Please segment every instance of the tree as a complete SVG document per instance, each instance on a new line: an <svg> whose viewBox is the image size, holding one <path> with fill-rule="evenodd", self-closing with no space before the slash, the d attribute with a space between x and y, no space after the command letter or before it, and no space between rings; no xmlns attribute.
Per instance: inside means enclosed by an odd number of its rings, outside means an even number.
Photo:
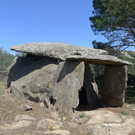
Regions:
<svg viewBox="0 0 135 135"><path fill-rule="evenodd" d="M94 33L104 35L108 40L108 41L105 45L111 46L118 49L125 49L129 47L130 46L134 46L135 48L135 0L93 0L93 8L94 6L93 16L89 18L92 24L91 27Z"/></svg>
<svg viewBox="0 0 135 135"><path fill-rule="evenodd" d="M14 58L15 57L6 51L2 49L4 48L0 48L0 71L2 71L6 70L9 65L10 67L10 65L12 62Z"/></svg>
<svg viewBox="0 0 135 135"><path fill-rule="evenodd" d="M27 53L17 52L15 55L15 57L24 57L28 54Z"/></svg>

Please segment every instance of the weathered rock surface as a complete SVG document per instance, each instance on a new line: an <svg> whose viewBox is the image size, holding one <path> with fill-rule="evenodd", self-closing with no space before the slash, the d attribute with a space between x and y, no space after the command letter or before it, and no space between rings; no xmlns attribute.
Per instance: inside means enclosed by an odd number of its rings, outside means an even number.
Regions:
<svg viewBox="0 0 135 135"><path fill-rule="evenodd" d="M44 119L40 121L37 123L37 129L41 131L53 130L60 129L58 128L63 127L63 125L60 121L56 121L51 119Z"/></svg>
<svg viewBox="0 0 135 135"><path fill-rule="evenodd" d="M93 125L94 124L98 124L106 122L109 123L115 123L122 122L122 119L116 115L114 114L104 114L100 115L97 115L91 118L86 124Z"/></svg>
<svg viewBox="0 0 135 135"><path fill-rule="evenodd" d="M120 65L124 64L128 65L132 65L132 63L119 59L117 57L106 55L101 55L103 54L107 54L107 52L103 50L97 49L88 48L84 47L77 46L63 43L50 43L45 42L41 43L27 43L23 45L12 46L10 49L13 50L20 52L29 53L34 55L45 56L56 59L61 60L77 60L86 61L90 63L91 64L110 65Z"/></svg>
<svg viewBox="0 0 135 135"><path fill-rule="evenodd" d="M100 54L105 54L103 53L107 54L107 52L103 50L97 49L88 48L79 46L73 45L62 43L52 43L44 42L42 43L27 43L23 45L19 45L13 46L9 49L14 50L20 52L29 53L34 55L45 56L56 59L62 60L66 60L66 57L74 55L80 55L85 56L93 54L94 55L95 53Z"/></svg>
<svg viewBox="0 0 135 135"><path fill-rule="evenodd" d="M74 61L66 61L64 62L60 62L54 83L53 88L53 94L52 94L54 102L57 102L53 104L60 109L59 110L59 111L64 112L70 115L72 115L72 110L70 109L74 109L78 106L79 102L78 94L78 90L80 90L83 85L84 77L84 62Z"/></svg>
<svg viewBox="0 0 135 135"><path fill-rule="evenodd" d="M126 120L124 123L108 123L110 124L106 123L103 123L98 125L90 126L89 125L88 130L92 132L93 134L94 135L114 135L112 134L118 135L122 134L123 135L128 135L134 128L135 130L135 123L133 119L129 121L131 122L129 124Z"/></svg>
<svg viewBox="0 0 135 135"><path fill-rule="evenodd" d="M130 117L126 116L122 117L122 115L118 115L117 113L114 113L110 111L102 110L104 111L91 111L90 110L89 115L91 118L86 124L86 126L89 125L88 128L87 128L90 133L92 133L92 135L120 135L120 134L124 135L128 135L131 131L135 129L135 117Z"/></svg>
<svg viewBox="0 0 135 135"><path fill-rule="evenodd" d="M16 116L14 121L29 120L31 121L34 120L36 119L28 115L18 115Z"/></svg>
<svg viewBox="0 0 135 135"><path fill-rule="evenodd" d="M39 131L39 133L43 133L47 135L70 135L70 131L66 130L55 130L53 131L43 132Z"/></svg>
<svg viewBox="0 0 135 135"><path fill-rule="evenodd" d="M26 127L31 125L29 124L31 124L33 120L34 120L36 119L32 117L27 115L17 115L13 123L11 124L5 124L1 126L0 127L1 130L12 130L21 128Z"/></svg>
<svg viewBox="0 0 135 135"><path fill-rule="evenodd" d="M36 102L40 101L47 102L48 98L49 99L56 72L58 66L56 65L58 64L57 61L52 59L40 57L38 56L29 56L25 57L20 57L16 59L16 61L12 66L9 70L9 77L7 83L8 86L11 86L11 93L15 94L17 97L21 96L26 98L30 100L32 100Z"/></svg>
<svg viewBox="0 0 135 135"><path fill-rule="evenodd" d="M115 114L111 111L105 110L95 110L91 111L84 111L83 113L87 116L93 117L97 115L101 115L106 114L113 115Z"/></svg>
<svg viewBox="0 0 135 135"><path fill-rule="evenodd" d="M118 57L107 55L103 55L96 54L92 55L85 56L75 55L69 56L65 59L68 60L77 60L84 61L90 64L105 65L125 65L123 64L128 65L134 65L130 62L126 61L116 58Z"/></svg>
<svg viewBox="0 0 135 135"><path fill-rule="evenodd" d="M11 124L7 124L0 126L0 129L3 130L12 130L24 127L31 126L29 125L33 122L31 121L21 120L23 121L14 122Z"/></svg>
<svg viewBox="0 0 135 135"><path fill-rule="evenodd" d="M104 82L103 87L101 93L102 98L105 103L109 106L119 107L122 106L125 101L125 89L127 85L127 66L106 66L105 69L105 71L103 79L103 84Z"/></svg>

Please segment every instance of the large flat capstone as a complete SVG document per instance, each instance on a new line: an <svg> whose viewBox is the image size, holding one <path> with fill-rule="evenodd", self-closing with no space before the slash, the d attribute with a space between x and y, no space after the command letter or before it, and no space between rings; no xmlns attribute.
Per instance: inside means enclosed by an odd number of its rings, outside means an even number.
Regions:
<svg viewBox="0 0 135 135"><path fill-rule="evenodd" d="M118 58L114 56L107 55L103 55L97 54L96 55L82 56L78 56L74 55L73 57L73 55L66 58L68 60L77 60L84 61L90 64L103 65L132 65L132 63Z"/></svg>
<svg viewBox="0 0 135 135"><path fill-rule="evenodd" d="M54 59L63 60L77 60L86 61L91 64L109 65L120 65L124 64L128 65L132 65L132 63L119 59L116 57L111 56L103 54L107 54L107 52L103 50L99 49L95 49L89 48L73 45L62 43L52 43L45 42L41 43L26 43L22 45L19 45L13 46L9 49L20 52L27 53L40 56L46 56Z"/></svg>
<svg viewBox="0 0 135 135"><path fill-rule="evenodd" d="M52 43L44 42L42 43L26 43L22 45L18 45L10 47L10 49L16 51L25 53L29 53L34 55L45 56L56 59L61 60L67 60L65 59L69 56L75 55L88 56L92 54L94 55L95 54L107 54L107 52L103 50L97 49L95 49L84 47L73 45L68 44L64 43Z"/></svg>

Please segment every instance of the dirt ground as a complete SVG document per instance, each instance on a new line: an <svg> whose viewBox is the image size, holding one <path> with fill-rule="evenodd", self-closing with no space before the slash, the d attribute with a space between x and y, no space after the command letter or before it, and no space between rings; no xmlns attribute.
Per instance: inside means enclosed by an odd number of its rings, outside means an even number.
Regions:
<svg viewBox="0 0 135 135"><path fill-rule="evenodd" d="M0 131L0 135L43 135L39 133L36 127L37 122L43 119L44 118L52 118L51 114L49 113L52 111L45 108L46 107L42 108L38 105L40 104L21 98L17 98L9 92L9 89L5 89L5 82L0 82L0 126L5 124L7 123L9 124L13 122L16 115L29 115L37 119L28 127L23 128L14 130L10 130ZM68 116L60 115L61 118L64 117L68 118L65 120L61 120L64 126L63 129L66 129L70 131L72 135L90 135L90 133L88 133L87 128L83 125L90 119L87 117L82 117L82 119L79 115L83 113L83 111L77 111L76 114L76 121L72 121ZM111 108L113 107L103 108L99 108L96 110L103 110L101 109L108 110L121 114L131 116L135 116L135 110L132 109L135 109L135 104L128 104L126 103L122 106L124 107ZM21 108L22 105L26 104L26 103L33 106L33 109L29 111L23 111ZM74 122L77 126L71 126ZM134 132L130 135L135 135L135 132Z"/></svg>

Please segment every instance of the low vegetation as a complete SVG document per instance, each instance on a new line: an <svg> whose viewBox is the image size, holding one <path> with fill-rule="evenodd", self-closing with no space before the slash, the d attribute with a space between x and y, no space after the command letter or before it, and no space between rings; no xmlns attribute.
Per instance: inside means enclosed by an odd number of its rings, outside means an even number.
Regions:
<svg viewBox="0 0 135 135"><path fill-rule="evenodd" d="M81 118L85 118L87 116L83 113L82 113L78 116Z"/></svg>
<svg viewBox="0 0 135 135"><path fill-rule="evenodd" d="M121 110L121 114L126 115L130 114L128 113L130 112L122 111Z"/></svg>

